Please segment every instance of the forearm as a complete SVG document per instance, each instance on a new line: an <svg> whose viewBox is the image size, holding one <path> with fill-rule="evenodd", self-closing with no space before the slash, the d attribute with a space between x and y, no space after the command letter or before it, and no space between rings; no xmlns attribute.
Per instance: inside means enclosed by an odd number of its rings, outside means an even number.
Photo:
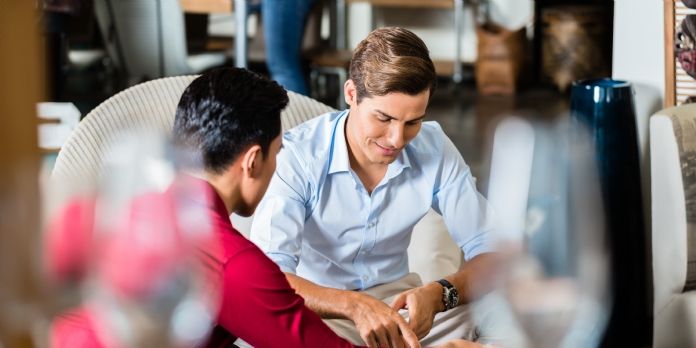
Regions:
<svg viewBox="0 0 696 348"><path fill-rule="evenodd" d="M359 292L322 287L298 276L290 273L285 273L287 280L297 293L305 299L305 306L311 309L321 317L326 319L339 318L352 320L361 337L370 347L380 346L385 347L390 346L401 347L403 342L410 347L420 348L418 338L409 325L397 312L380 300L368 295Z"/></svg>
<svg viewBox="0 0 696 348"><path fill-rule="evenodd" d="M291 273L285 273L287 279L292 288L305 299L305 305L324 319L333 319L337 318L346 319L351 319L351 298L356 294L352 291L342 290L320 286L310 281Z"/></svg>
<svg viewBox="0 0 696 348"><path fill-rule="evenodd" d="M500 274L500 256L495 253L483 253L462 264L459 271L444 278L455 286L459 294L459 304L465 304L475 300L481 297L495 288L496 282Z"/></svg>

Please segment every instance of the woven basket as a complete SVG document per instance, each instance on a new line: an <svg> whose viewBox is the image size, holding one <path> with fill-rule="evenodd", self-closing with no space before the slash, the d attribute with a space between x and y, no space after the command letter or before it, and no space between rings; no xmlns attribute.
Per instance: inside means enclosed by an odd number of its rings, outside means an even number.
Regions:
<svg viewBox="0 0 696 348"><path fill-rule="evenodd" d="M603 6L584 5L582 6L559 6L547 8L542 11L542 80L553 84L561 91L565 92L573 81L577 80L610 76L611 67L611 30L609 13Z"/></svg>

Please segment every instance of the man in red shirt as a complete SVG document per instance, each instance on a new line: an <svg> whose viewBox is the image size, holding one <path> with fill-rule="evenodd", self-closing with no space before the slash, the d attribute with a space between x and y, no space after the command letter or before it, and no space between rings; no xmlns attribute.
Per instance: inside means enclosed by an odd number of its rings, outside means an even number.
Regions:
<svg viewBox="0 0 696 348"><path fill-rule="evenodd" d="M184 92L178 105L173 131L174 144L193 154L193 163L202 163L202 170L189 170L165 193L145 198L149 203L176 194L177 183L185 182L187 187L196 187L198 193L184 198L204 209L212 228L214 246L200 250L201 258L219 286L220 304L216 326L207 342L207 346L229 347L238 337L255 347L353 347L350 343L339 337L323 323L319 316L306 307L303 300L291 287L277 265L232 226L229 217L232 212L246 217L252 214L267 188L276 166L275 158L281 146L281 131L280 112L288 103L287 93L277 84L245 69L217 69L200 76ZM104 347L107 335L99 330L99 325L87 309L78 309L58 316L52 325L51 342L52 347ZM89 239L91 227L70 222L87 221L90 225L94 219L83 217L91 214L94 205L82 200L67 208L61 218L66 223L58 224L64 231L50 231L50 235L76 236ZM73 255L86 255L85 251L75 250L75 244L87 247L88 243L61 243L59 238L49 238L48 259L61 267L57 273L68 274L71 268L80 269L85 261ZM403 342L391 342L393 347L419 347L418 339L412 331L402 332ZM476 343L453 341L451 347L479 347ZM171 217L157 214L150 218L170 221ZM131 209L154 204L131 204ZM126 270L134 274L139 270ZM61 250L68 245L71 250Z"/></svg>
<svg viewBox="0 0 696 348"><path fill-rule="evenodd" d="M292 290L278 267L231 225L229 214L234 212L244 216L251 215L263 195L275 169L275 157L280 148L280 112L288 103L287 93L277 84L249 71L238 69L219 69L195 79L182 95L177 111L173 132L175 144L190 151L202 165L202 170L189 172L194 175L182 178L204 192L188 198L205 207L217 246L206 251L210 257L203 260L217 275L222 290L217 326L208 342L208 346L229 346L238 336L256 347L347 347L352 345L334 334L317 315L305 307L303 299ZM59 317L54 323L52 333L52 345L58 347L92 346L97 347L105 345L104 335L88 310L79 309ZM135 200L152 202L157 200L152 196ZM67 215L64 220L78 220L76 216ZM79 209L72 208L66 213L78 214ZM165 216L152 216L155 220Z"/></svg>

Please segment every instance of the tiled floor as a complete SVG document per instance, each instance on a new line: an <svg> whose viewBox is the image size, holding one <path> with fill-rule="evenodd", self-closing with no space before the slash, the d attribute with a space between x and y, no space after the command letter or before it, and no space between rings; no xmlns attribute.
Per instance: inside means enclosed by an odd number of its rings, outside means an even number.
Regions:
<svg viewBox="0 0 696 348"><path fill-rule="evenodd" d="M466 82L456 87L450 83L442 83L431 101L428 111L428 118L440 123L446 133L457 147L470 167L474 176L478 178L479 191L485 192L489 166L489 161L493 131L498 121L504 117L511 116L519 116L534 122L548 122L560 117L566 117L569 106L569 97L549 88L531 88L525 89L515 96L482 96L477 93L475 85L471 82Z"/></svg>

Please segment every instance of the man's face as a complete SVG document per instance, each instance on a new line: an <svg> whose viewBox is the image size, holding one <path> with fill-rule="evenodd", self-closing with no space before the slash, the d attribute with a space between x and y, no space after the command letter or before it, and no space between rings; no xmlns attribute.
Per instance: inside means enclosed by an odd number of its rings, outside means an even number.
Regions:
<svg viewBox="0 0 696 348"><path fill-rule="evenodd" d="M360 166L373 165L387 165L393 162L404 148L420 131L427 107L430 91L426 90L414 96L402 93L392 93L382 96L364 98L358 105L354 85L350 79L345 87L346 99L350 106L350 112L346 127L346 135L350 151Z"/></svg>
<svg viewBox="0 0 696 348"><path fill-rule="evenodd" d="M281 137L279 134L271 143L268 150L268 153L257 160L257 164L260 165L257 177L243 185L242 189L247 194L243 194L246 208L237 213L242 216L251 216L263 197L270 183L276 168L276 157L280 150L281 146Z"/></svg>

